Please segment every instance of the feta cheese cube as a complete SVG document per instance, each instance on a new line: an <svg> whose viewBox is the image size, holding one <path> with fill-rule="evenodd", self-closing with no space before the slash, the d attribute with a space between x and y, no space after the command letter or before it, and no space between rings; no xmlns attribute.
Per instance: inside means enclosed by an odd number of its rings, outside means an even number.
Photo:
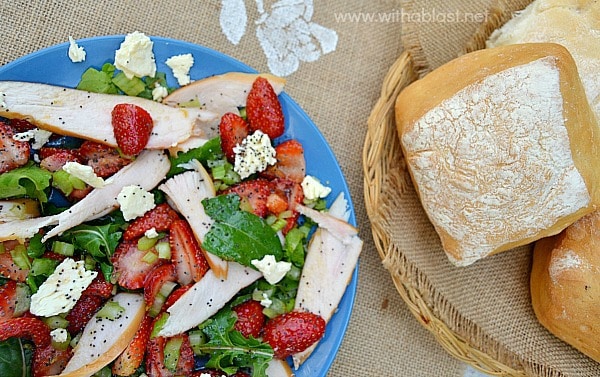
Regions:
<svg viewBox="0 0 600 377"><path fill-rule="evenodd" d="M83 47L78 46L78 45L72 37L73 36L69 36L68 38L70 43L68 51L68 56L72 62L76 63L85 61L86 55L86 53Z"/></svg>
<svg viewBox="0 0 600 377"><path fill-rule="evenodd" d="M271 143L269 136L258 130L249 135L242 141L241 145L234 147L235 158L234 165L234 171L239 174L242 179L246 178L255 173L263 171L270 165L274 165L277 161L275 157L276 152Z"/></svg>
<svg viewBox="0 0 600 377"><path fill-rule="evenodd" d="M156 67L155 58L153 52L153 43L148 36L140 32L136 31L127 35L115 54L115 67L123 71L127 78L150 76L148 77L155 77L156 71Z"/></svg>
<svg viewBox="0 0 600 377"><path fill-rule="evenodd" d="M128 221L143 215L148 211L155 207L154 198L154 194L151 193L136 185L130 185L122 188L117 197L117 201L119 204L125 220Z"/></svg>
<svg viewBox="0 0 600 377"><path fill-rule="evenodd" d="M291 262L279 261L278 263L273 255L266 255L260 260L253 259L251 262L263 275L266 280L271 284L275 284L281 280L291 268Z"/></svg>
<svg viewBox="0 0 600 377"><path fill-rule="evenodd" d="M303 180L301 184L304 194L305 198L309 200L313 200L327 197L331 191L331 188L322 185L320 181L316 178L307 174Z"/></svg>
<svg viewBox="0 0 600 377"><path fill-rule="evenodd" d="M194 59L192 54L189 53L173 56L167 59L165 63L172 69L173 73L179 84L181 86L187 85L191 82L189 72L194 63Z"/></svg>
<svg viewBox="0 0 600 377"><path fill-rule="evenodd" d="M103 178L97 176L94 171L92 167L88 165L83 165L77 162L71 161L64 164L62 169L73 176L78 178L89 185L95 188L103 187L106 184Z"/></svg>

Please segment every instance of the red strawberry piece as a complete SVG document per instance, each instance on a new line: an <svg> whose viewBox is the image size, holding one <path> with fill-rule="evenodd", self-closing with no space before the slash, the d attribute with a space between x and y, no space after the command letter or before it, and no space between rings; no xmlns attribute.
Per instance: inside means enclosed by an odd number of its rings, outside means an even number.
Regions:
<svg viewBox="0 0 600 377"><path fill-rule="evenodd" d="M111 259L114 267L114 272L117 277L119 285L127 289L139 289L143 287L145 279L156 265L164 262L157 258L151 264L143 259L147 252L156 252L153 248L145 251L139 250L137 246L137 241L122 241L117 247Z"/></svg>
<svg viewBox="0 0 600 377"><path fill-rule="evenodd" d="M248 121L252 132L259 130L266 134L272 139L281 136L284 132L284 118L282 108L276 93L266 78L258 77L253 84L247 98L246 111Z"/></svg>
<svg viewBox="0 0 600 377"><path fill-rule="evenodd" d="M164 285L170 282L175 283L177 280L177 276L174 265L171 263L165 263L154 268L148 275L144 283L144 298L150 315L153 317L157 315L167 299L159 295L160 292Z"/></svg>
<svg viewBox="0 0 600 377"><path fill-rule="evenodd" d="M234 326L236 330L242 333L246 337L251 337L258 338L264 325L266 317L263 313L263 307L258 301L252 300L248 300L232 308L232 310L237 314L237 319Z"/></svg>
<svg viewBox="0 0 600 377"><path fill-rule="evenodd" d="M67 149L63 149L51 148L54 149L51 153L47 153L51 151L47 151L43 154L47 156L40 161L40 167L52 172L58 171L68 162L77 162L81 163L81 159L79 155L75 151Z"/></svg>
<svg viewBox="0 0 600 377"><path fill-rule="evenodd" d="M223 194L227 194L234 193L240 195L241 203L240 205L242 209L248 210L261 217L265 217L268 213L267 199L273 191L274 187L271 182L264 179L254 179L256 180L243 181L223 191Z"/></svg>
<svg viewBox="0 0 600 377"><path fill-rule="evenodd" d="M149 316L145 316L142 321L136 333L130 343L119 357L115 361L112 367L112 374L120 376L130 376L136 371L143 362L147 344L151 333L153 322L153 318Z"/></svg>
<svg viewBox="0 0 600 377"><path fill-rule="evenodd" d="M10 251L12 250L19 244L18 241L5 241L4 244L5 251L0 253L0 276L14 280L18 282L25 282L29 271L28 269L22 269L15 264L12 258Z"/></svg>
<svg viewBox="0 0 600 377"><path fill-rule="evenodd" d="M243 140L248 136L250 128L247 122L237 114L231 113L227 113L222 116L219 126L222 150L229 161L233 163L235 159L234 147L242 143Z"/></svg>
<svg viewBox="0 0 600 377"><path fill-rule="evenodd" d="M15 132L10 126L3 122L0 122L0 174L14 169L23 165L29 161L30 151L30 146L28 142L24 141L18 141L13 139Z"/></svg>
<svg viewBox="0 0 600 377"><path fill-rule="evenodd" d="M192 371L194 367L194 354L186 334L182 334L170 338L160 337L153 338L148 341L146 361L146 373L150 376L159 377L187 376L192 375ZM175 371L169 370L165 364L165 357L169 357L165 353L165 346L170 339L181 339L181 345L179 348L179 356Z"/></svg>
<svg viewBox="0 0 600 377"><path fill-rule="evenodd" d="M300 184L287 179L279 179L277 178L272 181L276 187L276 191L279 195L287 198L287 209L285 210L291 211L291 215L286 220L286 226L282 230L284 235L295 226L299 217L299 212L295 209L296 205L302 203L304 199L304 195L303 190Z"/></svg>
<svg viewBox="0 0 600 377"><path fill-rule="evenodd" d="M283 195L277 192L273 192L268 196L266 204L269 211L270 212L276 215L280 214L288 209L288 198Z"/></svg>
<svg viewBox="0 0 600 377"><path fill-rule="evenodd" d="M146 213L141 217L136 218L126 229L123 235L123 240L134 240L144 235L146 231L154 228L158 232L168 231L173 221L179 219L179 214L166 203L162 203Z"/></svg>
<svg viewBox="0 0 600 377"><path fill-rule="evenodd" d="M3 322L0 322L0 341L2 341L15 337L32 339L36 347L42 348L51 344L50 328L38 318L32 317L19 317L17 318L13 318Z"/></svg>
<svg viewBox="0 0 600 377"><path fill-rule="evenodd" d="M16 133L20 133L35 129L37 127L28 121L24 119L10 119L8 123L13 129Z"/></svg>
<svg viewBox="0 0 600 377"><path fill-rule="evenodd" d="M192 283L188 285L180 286L175 289L167 298L162 308L163 313L165 311L171 306L185 293L192 287Z"/></svg>
<svg viewBox="0 0 600 377"><path fill-rule="evenodd" d="M149 113L138 105L124 103L122 104L117 104L113 109L111 113L113 130L118 146L125 155L134 156L140 153L146 145L150 137L153 126L153 121Z"/></svg>
<svg viewBox="0 0 600 377"><path fill-rule="evenodd" d="M50 345L43 347L39 347L34 350L32 365L32 377L38 377L54 375L59 375L64 369L72 356L72 348L68 347L64 350L59 350Z"/></svg>
<svg viewBox="0 0 600 377"><path fill-rule="evenodd" d="M205 274L208 270L209 266L189 224L183 219L175 220L171 225L169 235L169 240L171 248L171 258L177 274L177 280L180 284L185 285L199 281Z"/></svg>
<svg viewBox="0 0 600 377"><path fill-rule="evenodd" d="M16 301L17 299L17 285L16 281L10 280L4 284L0 288L0 322L3 322L14 317Z"/></svg>
<svg viewBox="0 0 600 377"><path fill-rule="evenodd" d="M83 330L83 329L89 321L100 308L104 304L105 300L103 297L95 295L82 295L65 317L69 323L67 329L71 334L75 334Z"/></svg>
<svg viewBox="0 0 600 377"><path fill-rule="evenodd" d="M266 170L260 173L262 177L271 178L286 178L298 183L301 183L306 175L306 163L304 155L304 150L301 143L293 139L291 139L281 143L275 147L277 162L273 165L268 166Z"/></svg>
<svg viewBox="0 0 600 377"><path fill-rule="evenodd" d="M82 162L81 155L80 157L77 149L55 148L57 147L42 147L38 152L40 160L42 160L55 154L67 151L67 152L71 152L74 156L76 156L78 162Z"/></svg>
<svg viewBox="0 0 600 377"><path fill-rule="evenodd" d="M304 350L320 339L324 334L326 324L324 319L320 316L309 312L288 312L268 320L264 328L263 340L271 345L274 351L275 357L282 359Z"/></svg>
<svg viewBox="0 0 600 377"><path fill-rule="evenodd" d="M110 298L113 294L114 285L106 281L102 273L98 273L98 274L90 284L82 293L82 295L93 295L98 296L104 298Z"/></svg>
<svg viewBox="0 0 600 377"><path fill-rule="evenodd" d="M106 145L90 141L85 141L78 150L79 154L88 165L92 167L97 176L105 178L112 175L130 163L132 160L121 156L116 149Z"/></svg>

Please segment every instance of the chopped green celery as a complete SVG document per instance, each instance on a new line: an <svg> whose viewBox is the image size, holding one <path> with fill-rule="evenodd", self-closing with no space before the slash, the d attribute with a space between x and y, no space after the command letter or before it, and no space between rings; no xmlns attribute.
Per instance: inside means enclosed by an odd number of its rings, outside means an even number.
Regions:
<svg viewBox="0 0 600 377"><path fill-rule="evenodd" d="M112 320L118 319L126 311L118 302L114 301L108 301L96 314L98 318L102 318Z"/></svg>
<svg viewBox="0 0 600 377"><path fill-rule="evenodd" d="M158 254L153 251L154 250L150 250L146 252L142 258L142 261L146 263L151 264L157 261L158 259Z"/></svg>
<svg viewBox="0 0 600 377"><path fill-rule="evenodd" d="M180 337L174 337L169 339L166 343L164 349L164 364L166 368L172 372L176 371L177 364L179 360L181 346L183 342L183 337L179 336Z"/></svg>
<svg viewBox="0 0 600 377"><path fill-rule="evenodd" d="M171 257L171 251L170 244L167 242L161 241L163 242L159 242L155 245L155 249L157 250L159 258L164 259L170 259Z"/></svg>
<svg viewBox="0 0 600 377"><path fill-rule="evenodd" d="M69 325L69 322L63 317L59 315L54 315L54 316L42 318L42 320L50 329L65 328Z"/></svg>
<svg viewBox="0 0 600 377"><path fill-rule="evenodd" d="M222 165L217 165L212 168L211 171L212 175L214 180L222 180L225 176L226 171L225 169L225 165L221 164Z"/></svg>
<svg viewBox="0 0 600 377"><path fill-rule="evenodd" d="M66 242L55 240L52 244L52 251L58 254L66 256L73 256L74 254L75 247L73 244Z"/></svg>
<svg viewBox="0 0 600 377"><path fill-rule="evenodd" d="M150 238L146 236L143 236L138 239L137 246L139 250L144 251L148 250L155 246L155 245L158 241L158 238Z"/></svg>
<svg viewBox="0 0 600 377"><path fill-rule="evenodd" d="M263 314L264 314L269 318L273 318L277 316L286 312L286 306L283 301L277 298L271 298L272 303L271 304L268 308L264 308L263 310Z"/></svg>
<svg viewBox="0 0 600 377"><path fill-rule="evenodd" d="M306 240L307 235L302 227L298 228L293 228L286 234L284 242L284 248L286 259L296 266L301 267L304 265L305 253L304 241Z"/></svg>
<svg viewBox="0 0 600 377"><path fill-rule="evenodd" d="M98 70L90 67L83 73L80 81L76 88L82 90L98 93L114 94L118 94L118 89L112 82L112 78L114 71L114 65L111 70L107 63L102 68L102 70Z"/></svg>
<svg viewBox="0 0 600 377"><path fill-rule="evenodd" d="M78 178L70 174L64 170L60 169L52 173L52 186L56 188L66 195L70 195L75 188L81 190L86 188L85 182Z"/></svg>
<svg viewBox="0 0 600 377"><path fill-rule="evenodd" d="M31 267L31 263L27 254L27 251L24 245L18 244L14 249L10 251L13 261L19 268L24 269L30 269Z"/></svg>
<svg viewBox="0 0 600 377"><path fill-rule="evenodd" d="M46 258L37 258L33 260L32 265L29 273L34 276L48 276L52 274L58 264L58 261L52 259Z"/></svg>
<svg viewBox="0 0 600 377"><path fill-rule="evenodd" d="M17 283L16 292L16 297L14 309L14 316L19 316L23 314L28 311L30 307L31 295L31 291L28 285L21 283Z"/></svg>
<svg viewBox="0 0 600 377"><path fill-rule="evenodd" d="M281 230L287 225L287 221L285 219L281 218L277 218L274 223L270 224L273 229L276 232Z"/></svg>
<svg viewBox="0 0 600 377"><path fill-rule="evenodd" d="M178 284L174 282L166 281L161 287L148 311L148 313L151 317L155 317L159 314L161 309L167 298L177 285Z"/></svg>
<svg viewBox="0 0 600 377"><path fill-rule="evenodd" d="M117 73L112 79L113 84L115 85L122 91L127 95L132 96L136 96L145 90L145 83L139 78L134 76L134 77L130 79L126 77L126 75L122 72Z"/></svg>
<svg viewBox="0 0 600 377"><path fill-rule="evenodd" d="M71 337L69 333L67 332L66 340L59 342L54 339L53 338L51 343L54 348L58 350L62 351L66 350L69 346L71 341Z"/></svg>
<svg viewBox="0 0 600 377"><path fill-rule="evenodd" d="M196 355L198 355L202 354L202 351L200 347L201 346L206 343L207 339L206 340L206 335L200 330L193 330L188 333L188 335L189 341L192 348L192 349Z"/></svg>
<svg viewBox="0 0 600 377"><path fill-rule="evenodd" d="M161 287L159 291L159 294L165 297L165 298L169 296L172 291L174 290L177 285L177 283L169 281L166 281Z"/></svg>
<svg viewBox="0 0 600 377"><path fill-rule="evenodd" d="M150 338L156 338L161 330L164 326L169 317L169 314L165 312L166 313L163 313L155 320L153 328L151 332Z"/></svg>

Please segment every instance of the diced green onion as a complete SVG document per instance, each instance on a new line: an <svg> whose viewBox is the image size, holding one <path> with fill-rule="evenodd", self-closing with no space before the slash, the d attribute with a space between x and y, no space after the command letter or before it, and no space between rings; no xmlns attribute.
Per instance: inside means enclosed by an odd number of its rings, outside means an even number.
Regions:
<svg viewBox="0 0 600 377"><path fill-rule="evenodd" d="M201 349L201 346L206 343L206 337L204 333L200 330L193 330L188 333L188 338L193 351L197 355L199 355L203 353Z"/></svg>
<svg viewBox="0 0 600 377"><path fill-rule="evenodd" d="M150 337L153 338L157 337L161 330L164 326L169 317L169 314L165 312L166 313L163 313L155 320L153 328Z"/></svg>
<svg viewBox="0 0 600 377"><path fill-rule="evenodd" d="M166 368L172 372L175 372L176 370L180 355L180 351L183 341L183 337L179 336L180 337L174 337L169 339L166 343L164 349L164 364Z"/></svg>
<svg viewBox="0 0 600 377"><path fill-rule="evenodd" d="M114 320L120 318L126 310L116 301L109 301L96 313L97 318L101 318L110 320Z"/></svg>
<svg viewBox="0 0 600 377"><path fill-rule="evenodd" d="M164 259L170 259L171 257L171 251L170 244L167 242L159 242L155 245L155 249L158 253L158 257Z"/></svg>
<svg viewBox="0 0 600 377"><path fill-rule="evenodd" d="M37 258L32 261L31 267L30 274L34 276L42 276L40 275L48 276L52 274L58 264L58 261L52 259L46 258Z"/></svg>
<svg viewBox="0 0 600 377"><path fill-rule="evenodd" d="M75 248L74 245L66 242L60 241L54 241L52 244L52 251L58 254L66 256L73 256Z"/></svg>
<svg viewBox="0 0 600 377"><path fill-rule="evenodd" d="M146 236L143 236L138 239L137 246L139 250L144 251L148 250L155 246L155 245L158 241L158 238L150 238Z"/></svg>
<svg viewBox="0 0 600 377"><path fill-rule="evenodd" d="M149 264L155 263L158 259L158 254L152 250L150 250L146 252L142 258L142 261Z"/></svg>
<svg viewBox="0 0 600 377"><path fill-rule="evenodd" d="M20 269L30 269L31 267L31 263L27 254L27 251L24 245L18 244L14 249L10 251L13 261Z"/></svg>
<svg viewBox="0 0 600 377"><path fill-rule="evenodd" d="M130 79L126 77L126 75L122 72L120 72L112 78L112 82L121 90L128 96L136 96L140 93L145 90L145 84L140 78L134 77Z"/></svg>
<svg viewBox="0 0 600 377"><path fill-rule="evenodd" d="M59 315L54 315L54 316L42 318L42 321L51 329L63 328L67 328L69 324L68 320Z"/></svg>

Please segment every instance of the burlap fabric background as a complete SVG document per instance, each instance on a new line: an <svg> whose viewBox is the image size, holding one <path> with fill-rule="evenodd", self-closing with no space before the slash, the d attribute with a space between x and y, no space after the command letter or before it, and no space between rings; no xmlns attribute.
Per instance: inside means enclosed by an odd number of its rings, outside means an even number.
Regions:
<svg viewBox="0 0 600 377"><path fill-rule="evenodd" d="M387 144L398 151L390 151L387 155L390 161L374 161L387 166L388 174L382 179L381 196L374 201L371 220L379 225L389 239L381 242L390 244L384 260L385 266L396 276L401 276L403 286L413 298L417 296L435 318L440 319L464 344L452 347L455 341L441 332L436 335L458 356L477 361L477 351L481 351L516 371L514 375L557 376L600 376L600 365L554 337L537 322L530 305L529 279L531 247L522 247L485 259L465 268L456 268L447 261L438 238L422 209L402 160L397 142ZM403 23L402 35L405 49L409 51L415 66L413 70L421 76L451 59L470 50L483 47L482 43L490 32L509 18L513 12L523 8L530 2L523 0L502 2L490 1L427 1L403 1L407 22ZM470 17L481 17L484 22L476 24L465 22ZM423 319L424 325L428 326L428 319ZM490 365L486 360L481 365Z"/></svg>
<svg viewBox="0 0 600 377"><path fill-rule="evenodd" d="M306 111L319 127L335 152L349 183L361 232L365 245L360 263L359 281L355 307L348 331L339 354L330 372L329 376L458 376L463 374L464 366L446 353L431 335L416 322L396 292L388 273L382 266L372 240L362 194L361 150L364 140L367 116L377 98L385 72L402 51L400 19L343 22L335 17L340 14L396 14L401 9L398 0L315 1L313 21L336 31L339 38L336 50L311 63L302 64L298 71L288 77L287 91ZM238 45L231 44L222 33L219 24L220 0L131 1L85 0L72 1L52 0L30 0L24 1L0 0L0 33L2 40L0 51L0 64L4 64L23 55L54 44L66 42L68 34L77 39L100 35L123 34L137 30L153 35L175 38L203 45L221 51L250 65L260 71L267 71L266 60L254 35L252 24ZM248 15L254 14L255 1L247 0ZM264 1L265 7L273 2Z"/></svg>

